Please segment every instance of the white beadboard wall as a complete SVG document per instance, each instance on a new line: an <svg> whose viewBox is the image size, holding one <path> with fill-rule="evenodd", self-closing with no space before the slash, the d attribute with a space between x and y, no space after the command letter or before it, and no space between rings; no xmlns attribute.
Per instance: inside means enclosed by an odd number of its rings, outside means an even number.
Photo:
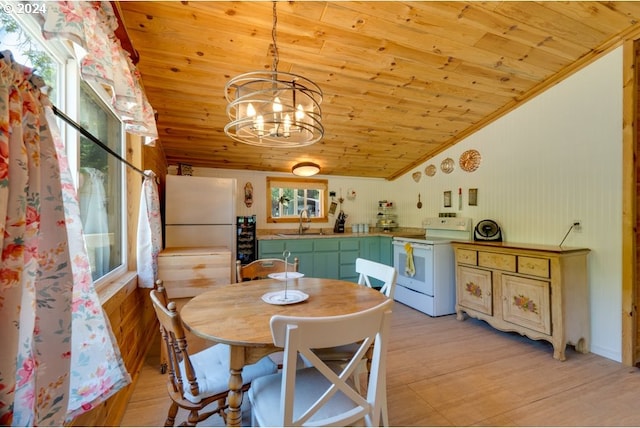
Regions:
<svg viewBox="0 0 640 428"><path fill-rule="evenodd" d="M564 245L590 247L589 266L591 308L592 352L621 362L621 321L622 105L622 48L618 48L529 102L395 181L346 177L328 177L329 188L345 198L343 209L349 216L347 223L376 223L377 200L388 199L396 203L399 225L405 227L421 227L424 218L437 216L441 212L455 212L460 216L471 217L475 223L486 218L496 220L501 226L505 239L514 242L558 245L575 219L582 222L582 231L569 233ZM266 225L265 177L273 174L251 171L194 168L194 175L238 178L238 215L257 214L259 228L292 228L291 224ZM480 166L473 174L462 171L458 164L459 154L469 149L476 149L483 155ZM245 182L251 182L254 189L254 202L251 208L245 207L242 198ZM455 170L448 175L439 170L440 162L448 157L455 160ZM478 188L478 206L468 206L468 188ZM452 190L452 208L443 207L443 191ZM434 177L426 177L423 169L432 163L439 167ZM458 210L458 188L463 192L463 210ZM356 193L355 201L347 200L346 195L352 188ZM412 174L418 170L423 174L418 183L413 180ZM422 209L416 209L419 192L423 203ZM332 220L318 227L334 227Z"/></svg>

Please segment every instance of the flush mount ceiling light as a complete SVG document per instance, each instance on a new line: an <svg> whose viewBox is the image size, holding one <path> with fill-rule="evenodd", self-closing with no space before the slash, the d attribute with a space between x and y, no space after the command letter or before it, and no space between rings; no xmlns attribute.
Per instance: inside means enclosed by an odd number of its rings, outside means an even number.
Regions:
<svg viewBox="0 0 640 428"><path fill-rule="evenodd" d="M244 73L231 79L225 86L225 95L228 102L227 113L231 120L224 128L225 133L235 141L256 146L280 148L302 147L316 143L323 137L324 131L321 114L322 91L315 83L299 75L277 71L279 58L276 40L276 26L277 22L276 5L274 0L273 5L273 26L272 30L273 50L273 65L271 71L257 71Z"/></svg>
<svg viewBox="0 0 640 428"><path fill-rule="evenodd" d="M312 176L320 172L320 166L312 162L302 162L297 164L292 168L292 172L294 175L307 177Z"/></svg>

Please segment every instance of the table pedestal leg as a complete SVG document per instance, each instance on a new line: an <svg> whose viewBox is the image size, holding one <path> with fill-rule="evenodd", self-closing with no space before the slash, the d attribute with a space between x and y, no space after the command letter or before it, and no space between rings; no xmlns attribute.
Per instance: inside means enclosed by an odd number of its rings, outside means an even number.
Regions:
<svg viewBox="0 0 640 428"><path fill-rule="evenodd" d="M244 365L244 347L231 346L230 365L229 391L228 398L227 426L242 426L242 416L241 407L243 399L243 393L242 389L243 385L242 373L242 369Z"/></svg>

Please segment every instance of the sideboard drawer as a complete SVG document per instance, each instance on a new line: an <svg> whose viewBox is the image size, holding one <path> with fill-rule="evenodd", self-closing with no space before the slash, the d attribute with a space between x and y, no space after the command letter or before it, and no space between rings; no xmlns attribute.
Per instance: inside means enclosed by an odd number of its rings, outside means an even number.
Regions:
<svg viewBox="0 0 640 428"><path fill-rule="evenodd" d="M484 267L506 271L512 272L516 272L516 256L509 254L503 254L484 252L478 252L478 265Z"/></svg>
<svg viewBox="0 0 640 428"><path fill-rule="evenodd" d="M522 256L518 256L518 273L546 278L550 277L549 259L530 257Z"/></svg>
<svg viewBox="0 0 640 428"><path fill-rule="evenodd" d="M477 252L475 251L463 249L457 249L456 252L458 263L460 263L472 265L477 265Z"/></svg>

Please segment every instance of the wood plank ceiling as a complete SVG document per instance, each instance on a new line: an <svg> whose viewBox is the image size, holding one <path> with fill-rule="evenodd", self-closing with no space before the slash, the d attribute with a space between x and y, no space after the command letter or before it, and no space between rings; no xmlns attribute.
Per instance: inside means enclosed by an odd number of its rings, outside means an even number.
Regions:
<svg viewBox="0 0 640 428"><path fill-rule="evenodd" d="M590 61L639 26L640 2L485 2L317 1L279 2L277 6L277 45L279 52L279 70L303 75L317 83L325 93L322 106L325 135L321 142L299 149L261 149L232 141L222 130L228 121L224 87L229 78L248 71L272 69L272 2L170 1L119 2L127 32L141 58L138 65L149 101L158 114L159 139L170 164L185 163L196 166L286 172L298 161L318 162L324 174L393 179L411 170Z"/></svg>

